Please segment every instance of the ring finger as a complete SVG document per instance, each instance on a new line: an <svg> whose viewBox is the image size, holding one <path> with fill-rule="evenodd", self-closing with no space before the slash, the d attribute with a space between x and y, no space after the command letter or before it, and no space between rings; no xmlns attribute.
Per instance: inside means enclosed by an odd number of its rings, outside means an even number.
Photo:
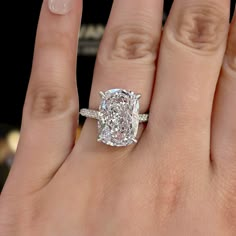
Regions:
<svg viewBox="0 0 236 236"><path fill-rule="evenodd" d="M147 112L150 102L155 74L158 45L160 39L162 23L163 0L119 0L115 0L112 8L111 13L102 42L101 43L97 58L90 98L90 108L97 109L99 105L99 91L106 91L113 88L121 88L143 94L140 100L140 113ZM81 135L82 147L91 149L97 147L102 145L97 144L96 137L97 130L93 120L88 119L84 126L84 131ZM93 142L91 139L93 136Z"/></svg>

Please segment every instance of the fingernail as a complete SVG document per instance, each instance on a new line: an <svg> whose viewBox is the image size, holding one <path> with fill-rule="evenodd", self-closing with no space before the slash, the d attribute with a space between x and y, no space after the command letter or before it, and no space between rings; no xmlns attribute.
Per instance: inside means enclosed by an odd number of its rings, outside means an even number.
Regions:
<svg viewBox="0 0 236 236"><path fill-rule="evenodd" d="M51 12L55 14L64 15L68 13L72 8L72 1L74 0L48 0L48 6Z"/></svg>

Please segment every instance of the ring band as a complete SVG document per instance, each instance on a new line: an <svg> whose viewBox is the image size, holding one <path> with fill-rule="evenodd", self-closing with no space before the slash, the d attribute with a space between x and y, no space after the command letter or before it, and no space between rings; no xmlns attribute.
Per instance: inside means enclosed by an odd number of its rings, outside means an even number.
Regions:
<svg viewBox="0 0 236 236"><path fill-rule="evenodd" d="M99 120L99 112L98 110L86 109L84 108L80 110L80 115L86 117L86 118L90 118L94 119ZM139 123L143 123L148 121L148 119L149 115L147 114L139 114Z"/></svg>
<svg viewBox="0 0 236 236"><path fill-rule="evenodd" d="M86 109L84 108L80 110L80 115L85 117L94 119L98 120L98 141L110 146L123 147L137 142L136 138L138 131L139 123L143 123L148 121L149 114L139 114L139 101L141 97L141 94L137 94L131 91L126 90L122 89L112 89L105 92L100 92L101 102L98 110Z"/></svg>

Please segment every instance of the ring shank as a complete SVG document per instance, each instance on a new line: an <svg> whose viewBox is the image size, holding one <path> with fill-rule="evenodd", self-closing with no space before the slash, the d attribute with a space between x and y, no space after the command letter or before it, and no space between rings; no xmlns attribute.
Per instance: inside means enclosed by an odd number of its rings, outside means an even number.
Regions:
<svg viewBox="0 0 236 236"><path fill-rule="evenodd" d="M90 109L81 109L80 111L80 115L84 116L85 117L99 120L99 111ZM148 121L149 115L147 114L139 114L139 123L143 123Z"/></svg>

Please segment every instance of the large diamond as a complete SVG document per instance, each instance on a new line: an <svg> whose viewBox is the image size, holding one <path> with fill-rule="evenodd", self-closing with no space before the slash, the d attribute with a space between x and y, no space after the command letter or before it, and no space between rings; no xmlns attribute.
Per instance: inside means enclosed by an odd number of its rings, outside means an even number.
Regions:
<svg viewBox="0 0 236 236"><path fill-rule="evenodd" d="M133 92L120 89L113 89L107 91L103 94L101 104L99 108L99 118L98 123L99 137L99 141L111 146L126 146L134 142L138 131L139 119L139 97Z"/></svg>

